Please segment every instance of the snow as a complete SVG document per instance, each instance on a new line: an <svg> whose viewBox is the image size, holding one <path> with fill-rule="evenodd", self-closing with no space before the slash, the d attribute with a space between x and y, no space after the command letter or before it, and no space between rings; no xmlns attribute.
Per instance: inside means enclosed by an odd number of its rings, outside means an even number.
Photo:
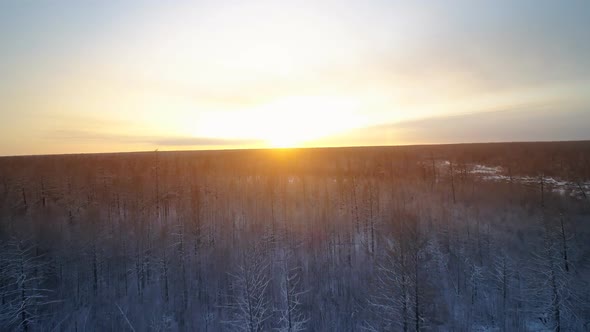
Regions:
<svg viewBox="0 0 590 332"><path fill-rule="evenodd" d="M492 166L477 164L471 167L469 173L480 177L482 181L499 182L511 182L526 185L540 185L541 181L547 190L558 194L562 196L568 195L572 197L583 198L583 195L580 189L580 185L583 189L586 193L590 188L590 183L581 183L579 186L577 183L557 178L549 177L513 176L511 177L507 175L503 174L504 169L500 166Z"/></svg>
<svg viewBox="0 0 590 332"><path fill-rule="evenodd" d="M499 166L493 167L488 166L484 165L475 165L470 172L470 173L475 174L494 174L492 175L498 174L502 172L502 167Z"/></svg>

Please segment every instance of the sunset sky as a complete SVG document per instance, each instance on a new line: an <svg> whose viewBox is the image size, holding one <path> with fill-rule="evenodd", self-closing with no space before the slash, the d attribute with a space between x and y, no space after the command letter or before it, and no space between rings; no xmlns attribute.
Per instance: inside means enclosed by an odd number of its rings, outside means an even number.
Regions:
<svg viewBox="0 0 590 332"><path fill-rule="evenodd" d="M590 139L590 1L296 1L48 1L0 0L0 155L123 151L308 146L378 145L430 143Z"/></svg>

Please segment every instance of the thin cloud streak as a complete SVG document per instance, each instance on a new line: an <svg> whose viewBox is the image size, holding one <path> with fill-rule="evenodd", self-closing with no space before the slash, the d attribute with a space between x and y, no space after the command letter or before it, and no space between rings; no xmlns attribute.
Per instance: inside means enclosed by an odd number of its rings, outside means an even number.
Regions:
<svg viewBox="0 0 590 332"><path fill-rule="evenodd" d="M85 141L111 143L140 144L144 144L167 147L180 146L247 146L261 144L265 143L261 140L257 139L234 139L224 138L202 137L176 136L150 136L113 134L80 130L55 130L47 135L48 139L63 141Z"/></svg>
<svg viewBox="0 0 590 332"><path fill-rule="evenodd" d="M587 129L587 125L590 121L590 113L584 105L573 106L560 110L552 105L531 107L523 106L510 109L435 117L371 126L324 138L315 143L322 145L378 145L401 144L426 144L480 142L537 141L545 141L586 140L590 139L590 134Z"/></svg>

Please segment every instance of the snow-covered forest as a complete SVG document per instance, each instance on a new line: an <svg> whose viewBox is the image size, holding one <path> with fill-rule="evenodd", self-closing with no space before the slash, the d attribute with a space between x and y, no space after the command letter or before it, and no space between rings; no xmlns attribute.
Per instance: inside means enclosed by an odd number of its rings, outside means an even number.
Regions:
<svg viewBox="0 0 590 332"><path fill-rule="evenodd" d="M0 158L0 331L452 331L589 331L590 323L590 142L393 147L177 152L11 157Z"/></svg>

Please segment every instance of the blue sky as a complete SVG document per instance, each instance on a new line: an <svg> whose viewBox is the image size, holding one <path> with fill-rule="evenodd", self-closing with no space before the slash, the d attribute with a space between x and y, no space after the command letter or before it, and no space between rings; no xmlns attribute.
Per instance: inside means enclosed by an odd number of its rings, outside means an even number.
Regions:
<svg viewBox="0 0 590 332"><path fill-rule="evenodd" d="M590 139L590 49L590 1L301 1L297 2L263 1L13 1L0 1L0 155L178 149L293 146L436 143L502 141Z"/></svg>

